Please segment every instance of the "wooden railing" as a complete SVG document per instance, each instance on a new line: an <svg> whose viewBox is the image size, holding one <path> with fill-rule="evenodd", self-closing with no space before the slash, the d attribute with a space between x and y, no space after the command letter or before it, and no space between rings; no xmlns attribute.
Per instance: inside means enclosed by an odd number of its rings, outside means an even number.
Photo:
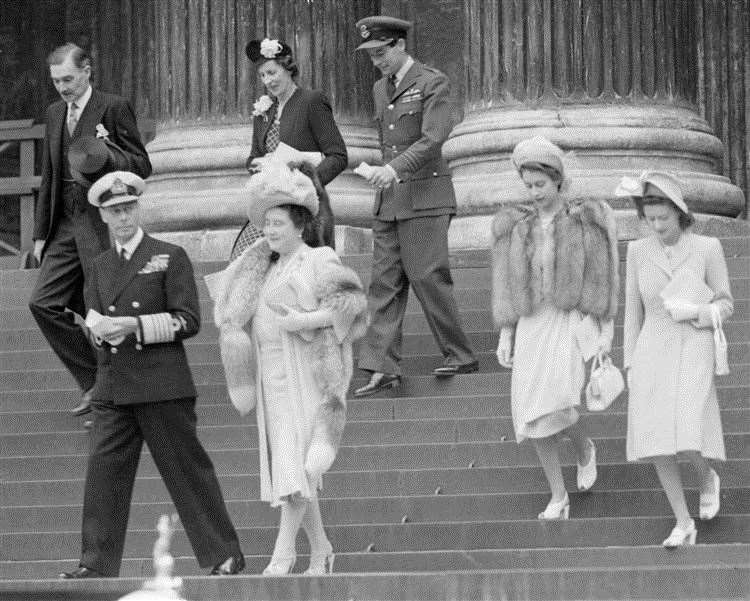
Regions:
<svg viewBox="0 0 750 601"><path fill-rule="evenodd" d="M35 158L35 142L45 137L45 124L33 125L33 119L10 121L0 121L0 155L17 143L19 147L19 177L0 177L0 203L6 202L8 196L20 196L20 236L19 249L5 241L0 240L0 248L20 257L33 250L34 204L35 192L40 187L41 177L34 174Z"/></svg>

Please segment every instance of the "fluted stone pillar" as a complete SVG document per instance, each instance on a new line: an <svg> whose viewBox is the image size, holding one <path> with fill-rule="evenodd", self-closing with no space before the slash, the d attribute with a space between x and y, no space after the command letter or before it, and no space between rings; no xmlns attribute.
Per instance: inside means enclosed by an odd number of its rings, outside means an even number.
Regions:
<svg viewBox="0 0 750 601"><path fill-rule="evenodd" d="M570 193L581 198L604 198L617 208L626 208L629 202L614 197L613 191L622 174L637 175L642 169L659 168L678 172L688 184L687 202L693 211L734 217L743 208L743 192L718 173L723 147L696 109L697 64L695 3L675 0L464 0L466 31L464 51L466 101L464 119L443 148L453 170L460 216L490 214L501 204L526 200L526 193L509 159L513 148L520 140L541 133L569 152L567 163L573 182ZM485 239L473 241L483 246L488 240L485 218L481 228L464 225ZM469 237L459 226L456 241Z"/></svg>
<svg viewBox="0 0 750 601"><path fill-rule="evenodd" d="M152 77L150 89L157 120L157 136L148 146L154 170L144 202L149 229L186 246L191 256L205 260L227 258L235 234L245 220L247 171L243 168L252 144L252 104L265 91L243 49L250 39L267 37L281 38L291 45L300 68L300 85L324 90L331 100L334 112L348 148L351 168L361 161L377 162L379 158L376 135L371 125L371 104L372 68L350 50L355 46L353 23L363 14L373 11L377 2L356 2L356 6L345 0L318 0L309 3L292 0L249 1L245 0L166 0L153 4ZM373 193L365 182L347 170L327 186L338 223L360 225L368 222Z"/></svg>

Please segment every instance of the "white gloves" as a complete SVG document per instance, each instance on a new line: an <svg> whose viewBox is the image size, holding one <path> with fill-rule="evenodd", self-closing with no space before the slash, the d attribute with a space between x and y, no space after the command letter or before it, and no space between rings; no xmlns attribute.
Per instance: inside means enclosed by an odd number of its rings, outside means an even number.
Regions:
<svg viewBox="0 0 750 601"><path fill-rule="evenodd" d="M501 328L496 354L497 359L500 365L507 368L512 368L512 346L513 328L508 327Z"/></svg>
<svg viewBox="0 0 750 601"><path fill-rule="evenodd" d="M664 301L664 308L676 322L685 321L697 320L700 306L697 304L675 299L668 299Z"/></svg>
<svg viewBox="0 0 750 601"><path fill-rule="evenodd" d="M307 312L300 312L286 305L280 305L271 307L280 314L276 321L281 328L289 332L296 332L302 330L311 330L332 325L332 315L330 310L323 309Z"/></svg>

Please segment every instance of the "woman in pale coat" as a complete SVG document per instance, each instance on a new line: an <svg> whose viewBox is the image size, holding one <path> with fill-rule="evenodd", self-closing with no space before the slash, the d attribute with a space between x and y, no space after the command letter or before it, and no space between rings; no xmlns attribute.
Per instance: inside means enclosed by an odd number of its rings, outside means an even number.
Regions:
<svg viewBox="0 0 750 601"><path fill-rule="evenodd" d="M497 354L500 364L512 368L511 395L513 420L517 441L532 439L553 496L539 519L567 519L570 505L560 465L559 448L561 439L570 438L577 452L577 489L584 491L592 487L596 479L596 447L579 423L578 407L586 377L584 361L596 354L609 352L613 330L612 320L617 310L618 278L617 234L612 209L603 201L568 202L564 193L567 184L561 150L545 138L537 137L519 143L514 150L512 160L529 194L531 206L517 205L501 209L493 220L493 308L495 322L501 328Z"/></svg>
<svg viewBox="0 0 750 601"><path fill-rule="evenodd" d="M323 527L317 495L322 476L334 461L344 425L347 389L352 375L352 341L363 334L366 326L366 298L357 274L343 265L331 247L319 247L312 216L317 213L319 195L326 194L313 169L302 167L308 175L281 164L266 164L250 181L249 221L263 230L265 237L255 242L223 272L208 277L208 285L215 303L215 321L220 330L220 346L231 400L243 414L256 406L259 445L261 498L281 510L279 531L271 560L263 574L280 575L291 572L296 560L295 538L301 525L310 540L311 556L307 574L318 575L332 572L334 553ZM251 336L241 328L249 324Z"/></svg>
<svg viewBox="0 0 750 601"><path fill-rule="evenodd" d="M650 236L629 243L626 268L626 299L624 329L624 360L629 388L627 455L628 461L651 460L678 522L663 545L668 548L695 543L697 530L687 508L677 457L688 458L698 471L700 479L700 518L712 519L719 510L720 480L706 459L725 460L725 452L720 414L714 382L714 343L712 330L711 305L716 306L723 320L731 315L733 307L726 264L720 242L715 238L697 235L690 230L693 219L683 199L680 181L673 175L661 172L646 172L637 180L625 178L618 192L632 195L639 216L651 230Z"/></svg>

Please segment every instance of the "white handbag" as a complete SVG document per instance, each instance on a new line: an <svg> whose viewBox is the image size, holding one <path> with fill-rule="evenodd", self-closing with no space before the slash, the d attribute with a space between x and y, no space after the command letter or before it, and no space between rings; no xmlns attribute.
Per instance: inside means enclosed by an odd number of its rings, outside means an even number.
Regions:
<svg viewBox="0 0 750 601"><path fill-rule="evenodd" d="M612 362L608 354L599 352L592 361L589 381L586 387L586 404L589 411L605 411L624 389L624 381L621 372Z"/></svg>
<svg viewBox="0 0 750 601"><path fill-rule="evenodd" d="M720 310L717 305L711 303L710 307L713 327L715 354L715 368L714 373L717 375L725 375L730 373L728 364L727 347L727 341L723 330Z"/></svg>

